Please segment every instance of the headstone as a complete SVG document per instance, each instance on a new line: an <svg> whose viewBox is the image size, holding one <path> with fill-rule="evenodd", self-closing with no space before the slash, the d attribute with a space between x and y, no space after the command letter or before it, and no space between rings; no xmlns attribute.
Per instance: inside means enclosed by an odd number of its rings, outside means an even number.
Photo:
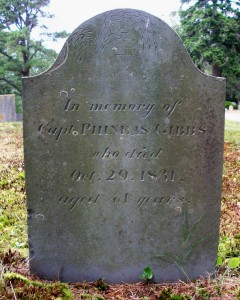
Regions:
<svg viewBox="0 0 240 300"><path fill-rule="evenodd" d="M15 95L13 94L9 94L5 95L0 95L0 122L14 122L21 121L21 115L16 113L15 104Z"/></svg>
<svg viewBox="0 0 240 300"><path fill-rule="evenodd" d="M121 9L103 13L83 23L71 34L53 66L41 75L23 80L24 96L24 133L29 232L30 270L43 278L72 282L85 280L92 281L103 277L108 282L137 282L144 268L148 266L153 270L155 282L159 282L198 277L214 270L216 261L219 231L223 142L225 79L205 75L195 67L176 33L161 20L144 12L127 9Z"/></svg>

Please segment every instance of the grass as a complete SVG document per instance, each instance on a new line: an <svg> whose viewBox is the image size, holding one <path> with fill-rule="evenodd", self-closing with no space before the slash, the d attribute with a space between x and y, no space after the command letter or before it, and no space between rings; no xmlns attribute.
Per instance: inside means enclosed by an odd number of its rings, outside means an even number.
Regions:
<svg viewBox="0 0 240 300"><path fill-rule="evenodd" d="M28 251L27 238L27 234L25 203L26 203L25 190L24 174L21 167L16 165L14 166L0 167L0 233L1 237L0 242L0 249L6 248L7 249L18 250L22 255L27 256Z"/></svg>
<svg viewBox="0 0 240 300"><path fill-rule="evenodd" d="M57 282L55 283L46 283L42 281L36 280L31 280L26 277L16 273L7 272L3 274L2 289L5 293L4 297L11 300L13 295L15 299L36 299L41 300L52 299L71 300L73 299L73 295L67 284ZM9 285L11 286L11 290L4 288ZM1 290L1 285L0 288Z"/></svg>
<svg viewBox="0 0 240 300"><path fill-rule="evenodd" d="M240 299L240 268L229 268L229 261L234 257L240 258L240 213L239 209L240 201L240 123L226 121L223 180L221 221L219 251L219 264L214 274L209 274L208 278L201 278L188 283L179 282L172 284L147 284L143 283L131 284L107 285L106 290L100 290L98 282L92 283L80 283L69 285L43 281L28 273L28 251L26 217L26 204L22 141L22 127L20 123L10 123L0 124L0 151L1 155L0 160L0 277L0 299L75 299L146 299L154 300L171 299Z"/></svg>
<svg viewBox="0 0 240 300"><path fill-rule="evenodd" d="M225 120L225 131L230 131L228 130L232 131L231 130L235 131L239 131L240 133L240 122L233 121L227 120Z"/></svg>
<svg viewBox="0 0 240 300"><path fill-rule="evenodd" d="M233 144L238 145L240 144L240 122L236 122L227 120L225 120L225 132L224 139L225 141Z"/></svg>

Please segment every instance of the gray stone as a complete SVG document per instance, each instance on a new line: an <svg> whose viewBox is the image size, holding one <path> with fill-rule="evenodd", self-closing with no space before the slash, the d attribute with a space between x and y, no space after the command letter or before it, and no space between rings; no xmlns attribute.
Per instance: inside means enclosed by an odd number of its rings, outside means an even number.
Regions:
<svg viewBox="0 0 240 300"><path fill-rule="evenodd" d="M148 266L152 268L156 282L198 277L214 270L216 260L219 231L223 140L225 79L205 75L195 67L176 33L161 20L144 12L126 9L110 11L97 16L80 25L70 36L54 65L42 75L23 79L24 99L24 133L29 228L30 270L43 278L73 282L85 280L92 281L101 277L110 282L137 282L144 268Z"/></svg>
<svg viewBox="0 0 240 300"><path fill-rule="evenodd" d="M16 113L15 104L15 95L13 94L9 94L5 95L0 95L0 122L14 122L21 121L21 115Z"/></svg>

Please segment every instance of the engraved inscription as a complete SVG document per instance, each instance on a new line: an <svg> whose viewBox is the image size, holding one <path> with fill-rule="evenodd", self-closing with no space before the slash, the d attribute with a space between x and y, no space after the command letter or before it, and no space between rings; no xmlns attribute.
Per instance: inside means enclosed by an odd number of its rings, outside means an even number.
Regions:
<svg viewBox="0 0 240 300"><path fill-rule="evenodd" d="M149 158L158 159L162 153L163 150L161 148L156 150L157 151L147 151L145 147L144 146L142 150L136 149L130 150L132 151L127 151L125 155L125 158L130 159L147 159Z"/></svg>
<svg viewBox="0 0 240 300"><path fill-rule="evenodd" d="M38 127L38 131L41 135L44 131L45 134L52 135L54 136L56 141L59 141L62 136L65 135L72 135L73 133L74 125L72 125L69 127L53 127L49 126L49 123L43 123Z"/></svg>
<svg viewBox="0 0 240 300"><path fill-rule="evenodd" d="M149 116L153 110L156 105L157 104L136 104L132 103L128 104L113 104L109 103L105 104L96 103L90 105L89 111L100 112L126 112L128 111L133 112L137 111L138 112L144 112L143 118L144 117L145 118Z"/></svg>
<svg viewBox="0 0 240 300"><path fill-rule="evenodd" d="M78 111L80 107L80 104L73 101L75 100L71 99L73 98L73 94L75 93L75 88L71 88L70 91L71 92L68 92L64 90L60 92L60 98L64 100L64 112L66 113L70 111Z"/></svg>
<svg viewBox="0 0 240 300"><path fill-rule="evenodd" d="M167 114L167 118L168 117L173 113L177 106L178 105L179 105L183 102L179 101L176 101L172 106L168 104L164 104L163 107L164 112L168 113Z"/></svg>
<svg viewBox="0 0 240 300"><path fill-rule="evenodd" d="M130 171L123 169L119 170L108 170L100 174L94 171L87 173L81 170L75 170L71 173L70 177L73 181L78 182L84 182L103 181L114 182L119 181L123 182L128 181L140 181L145 182L143 181L156 182L172 182L176 181L176 170L169 170L165 169L159 170L142 170L144 171L139 170L138 172L134 173Z"/></svg>
<svg viewBox="0 0 240 300"><path fill-rule="evenodd" d="M119 157L119 151L113 151L108 148L110 147L105 148L103 151L94 151L94 154L92 156L93 158L108 159L115 159Z"/></svg>
<svg viewBox="0 0 240 300"><path fill-rule="evenodd" d="M120 158L133 159L159 159L161 155L163 150L161 148L156 150L157 151L150 151L146 149L146 147L141 148L143 149L134 149L127 151L124 153L123 154L118 151L112 150L108 147L101 151L94 151L94 153L92 156L92 158L96 158L105 160L109 159L108 160Z"/></svg>
<svg viewBox="0 0 240 300"><path fill-rule="evenodd" d="M136 207L139 209L143 206L147 204L166 204L170 206L175 204L178 205L178 206L183 204L185 200L185 198L181 196L175 197L177 196L159 196L155 197L147 196L140 196L137 202L138 206Z"/></svg>
<svg viewBox="0 0 240 300"><path fill-rule="evenodd" d="M156 107L156 103L124 103L124 99L123 102L117 103L111 103L111 101L106 103L102 103L98 101L90 103L88 110L92 112L143 112L143 118L147 118L153 111ZM65 112L78 111L80 107L80 102L77 98L76 89L72 87L69 91L64 90L60 91L60 99L63 100L64 105L63 107ZM183 103L179 100L172 104L166 103L161 106L162 112L167 114L165 115L168 117L173 114L177 107ZM129 76L133 76L132 72Z"/></svg>
<svg viewBox="0 0 240 300"><path fill-rule="evenodd" d="M154 128L146 125L131 125L133 126L125 125L100 125L85 123L74 125L73 124L68 127L56 126L49 123L42 123L38 128L38 133L46 135L53 136L57 142L65 136L71 135L72 136L83 136L94 135L105 136L112 135L133 136L150 135L148 134L164 135L173 137L176 136L203 136L207 134L207 129L204 127L189 125L182 126L180 125L170 125L157 124Z"/></svg>
<svg viewBox="0 0 240 300"><path fill-rule="evenodd" d="M59 198L59 202L63 204L67 204L69 205L69 209L71 212L76 205L81 203L81 204L85 203L90 204L94 204L98 203L98 201L100 196L99 194L96 196L87 196L69 197L70 196L65 197L61 197Z"/></svg>
<svg viewBox="0 0 240 300"><path fill-rule="evenodd" d="M146 180L153 181L157 181L159 180L163 182L167 182L171 181L171 182L175 181L175 173L177 173L173 170L169 171L165 169L159 172L151 171L142 171L141 174L141 181L148 181Z"/></svg>
<svg viewBox="0 0 240 300"><path fill-rule="evenodd" d="M155 133L158 135L177 136L189 136L202 135L206 135L207 131L206 128L202 127L192 126L187 125L183 126L166 126L158 123L155 129Z"/></svg>
<svg viewBox="0 0 240 300"><path fill-rule="evenodd" d="M127 204L130 197L130 194L128 193L126 193L122 195L119 195L117 192L113 194L110 198L110 202L114 204Z"/></svg>
<svg viewBox="0 0 240 300"><path fill-rule="evenodd" d="M154 196L146 195L134 195L130 193L121 193L116 192L108 197L106 195L100 194L88 196L62 196L58 198L59 203L67 206L69 211L71 211L76 208L80 205L88 206L89 205L97 205L101 203L118 205L127 204L134 204L136 209L141 209L145 207L155 207L160 205L162 206L166 206L179 212L181 212L183 204L187 202L184 196L178 195L158 195Z"/></svg>
<svg viewBox="0 0 240 300"><path fill-rule="evenodd" d="M91 103L89 107L88 106L88 111L93 112L111 112L109 113L116 112L143 112L143 118L147 118L154 110L156 107L156 103L101 103L97 102L95 103ZM69 92L65 90L60 91L60 98L63 100L64 104L63 108L65 113L70 112L79 111L80 107L79 100L72 98L77 95L74 93L76 92L75 88L71 88ZM162 105L162 109L165 114L166 112L167 117L171 116L178 106L182 104L182 101L179 100L172 104L167 103Z"/></svg>

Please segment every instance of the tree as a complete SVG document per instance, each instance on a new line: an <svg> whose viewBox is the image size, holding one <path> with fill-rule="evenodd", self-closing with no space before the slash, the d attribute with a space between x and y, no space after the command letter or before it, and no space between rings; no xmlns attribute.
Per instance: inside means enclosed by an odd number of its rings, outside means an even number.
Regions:
<svg viewBox="0 0 240 300"><path fill-rule="evenodd" d="M180 11L180 17L181 27L179 33L194 62L198 68L204 71L209 70L212 75L220 77L222 76L227 78L227 95L230 99L235 100L240 96L239 92L240 84L240 12L238 8L240 5L239 1L225 0L182 0L182 7ZM183 9L184 5L188 8Z"/></svg>
<svg viewBox="0 0 240 300"><path fill-rule="evenodd" d="M44 8L49 4L50 0L0 0L0 93L11 92L21 97L22 92L21 83L21 77L26 76L34 75L44 70L53 62L57 55L55 51L50 49L46 49L43 45L43 40L38 41L32 40L32 32L36 27L40 27L44 30L46 30L47 26L41 25L40 20L44 18L52 18L53 16L45 12ZM59 33L49 34L54 38L56 37L66 37L66 32Z"/></svg>

